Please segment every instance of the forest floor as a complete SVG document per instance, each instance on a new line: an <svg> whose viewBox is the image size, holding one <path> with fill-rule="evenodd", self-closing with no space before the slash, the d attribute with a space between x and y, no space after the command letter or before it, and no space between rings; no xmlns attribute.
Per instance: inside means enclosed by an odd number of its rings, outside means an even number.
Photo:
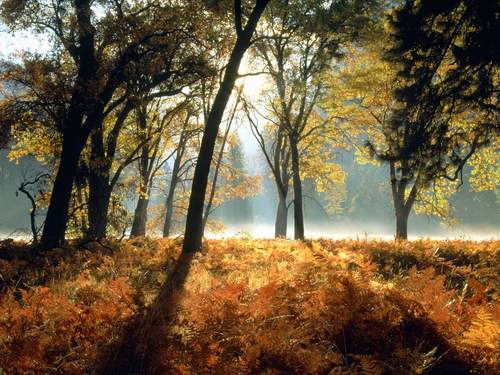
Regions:
<svg viewBox="0 0 500 375"><path fill-rule="evenodd" d="M323 240L305 241L228 239L207 241L202 252L194 256L183 290L173 298L172 315L164 327L157 327L162 333L155 347L154 363L148 363L150 373L185 374L499 374L500 310L499 295L500 241L391 241ZM23 243L4 243L0 247L0 374L89 374L101 372L104 362L113 360L113 353L134 337L130 332L154 305L157 295L180 255L181 241L172 239L140 239L55 249L37 257Z"/></svg>

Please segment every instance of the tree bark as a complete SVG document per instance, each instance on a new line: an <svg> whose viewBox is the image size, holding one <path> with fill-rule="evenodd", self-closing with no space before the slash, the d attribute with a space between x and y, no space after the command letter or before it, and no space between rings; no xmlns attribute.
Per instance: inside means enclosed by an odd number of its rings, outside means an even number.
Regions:
<svg viewBox="0 0 500 375"><path fill-rule="evenodd" d="M408 222L409 212L407 212L403 209L400 209L399 212L396 212L396 233L395 238L398 240L407 240L408 238Z"/></svg>
<svg viewBox="0 0 500 375"><path fill-rule="evenodd" d="M91 0L75 0L74 5L76 17L76 35L78 42L77 54L78 58L78 74L73 86L73 90L67 114L61 125L63 140L61 156L48 208L40 245L42 249L60 246L64 242L68 219L68 213L73 185L80 155L89 135L89 131L82 125L85 114L89 115L89 108L93 108L96 104L94 83L97 75L98 65L95 55L94 29L92 23Z"/></svg>
<svg viewBox="0 0 500 375"><path fill-rule="evenodd" d="M111 196L115 184L121 173L122 169L120 167L111 180L111 170L118 142L118 137L128 115L134 107L133 101L127 101L123 108L119 113L116 120L107 137L107 141L104 140L104 131L102 122L97 125L91 136L91 144L89 176L89 188L88 217L89 227L86 235L91 239L100 239L105 238L106 234Z"/></svg>
<svg viewBox="0 0 500 375"><path fill-rule="evenodd" d="M390 178L393 201L394 209L396 220L396 227L395 240L407 240L408 236L408 219L417 195L419 183L418 175L407 197L406 198L406 193L408 186L410 180L406 164L402 161L401 175L399 179L396 176L396 170L395 163L391 161L390 164Z"/></svg>
<svg viewBox="0 0 500 375"><path fill-rule="evenodd" d="M290 143L292 158L292 173L293 177L294 199L293 206L294 204L294 240L304 240L304 227L303 204L302 183L300 177L300 168L298 146L296 137L290 136Z"/></svg>
<svg viewBox="0 0 500 375"><path fill-rule="evenodd" d="M172 170L172 175L170 183L169 190L165 204L166 212L165 219L163 227L163 237L169 237L170 235L174 210L174 204L175 192L177 185L179 181L179 175L181 168L181 164L186 148L186 144L188 140L186 134L185 129L187 126L190 116L188 115L185 122L183 130L181 134L174 164Z"/></svg>
<svg viewBox="0 0 500 375"><path fill-rule="evenodd" d="M176 180L174 183L174 178L173 176L170 186L165 205L166 209L166 213L165 218L163 229L163 237L169 237L170 235L172 224L174 205L175 189L177 184Z"/></svg>
<svg viewBox="0 0 500 375"><path fill-rule="evenodd" d="M288 208L287 210L286 196L278 192L279 199L276 216L275 227L275 238L286 238L287 234Z"/></svg>
<svg viewBox="0 0 500 375"><path fill-rule="evenodd" d="M111 190L109 186L109 178L110 166L107 160L104 148L103 130L102 124L95 129L91 136L91 150L89 174L88 180L89 184L88 218L89 228L87 235L90 239L101 239L105 237L108 218L108 211L111 194Z"/></svg>
<svg viewBox="0 0 500 375"><path fill-rule="evenodd" d="M68 221L68 213L74 179L77 171L79 158L83 148L83 142L77 135L69 136L64 137L63 142L60 161L51 196L40 243L41 248L47 249L60 246L63 244Z"/></svg>
<svg viewBox="0 0 500 375"><path fill-rule="evenodd" d="M222 161L227 140L231 127L232 122L234 118L240 98L240 92L236 101L235 106L228 124L223 137L218 156L217 156L214 174L212 181L211 191L210 192L208 201L203 215L202 226L202 237L204 234L207 222L212 210L213 202L215 196L217 185L218 177Z"/></svg>
<svg viewBox="0 0 500 375"><path fill-rule="evenodd" d="M237 39L226 68L222 83L215 98L206 123L202 139L199 153L194 173L188 211L187 215L183 247L183 253L193 253L200 249L203 235L203 212L209 172L217 135L222 117L236 80L238 76L238 71L241 60L250 45L251 39L260 18L269 0L257 0L253 10L244 29L241 28L241 8L235 5L235 24L237 32ZM234 4L239 4L236 0Z"/></svg>
<svg viewBox="0 0 500 375"><path fill-rule="evenodd" d="M179 175L181 161L184 153L184 147L181 146L177 153L174 163L172 171L172 177L170 183L169 190L166 201L165 205L166 209L166 213L165 218L163 229L163 237L169 237L171 230L173 216L175 192L179 179L178 173ZM182 136L181 139L182 142Z"/></svg>
<svg viewBox="0 0 500 375"><path fill-rule="evenodd" d="M88 219L89 225L87 235L89 239L102 239L106 237L106 231L108 220L109 207L111 196L111 190L107 184L102 182L96 183L89 183Z"/></svg>
<svg viewBox="0 0 500 375"><path fill-rule="evenodd" d="M140 195L136 208L134 212L134 216L133 223L130 235L130 237L134 237L145 236L146 234L147 213L149 202L149 197Z"/></svg>
<svg viewBox="0 0 500 375"><path fill-rule="evenodd" d="M140 166L139 168L140 176L139 197L134 214L134 218L130 235L132 237L145 236L146 234L147 211L149 202L149 148L146 144L142 149L140 160Z"/></svg>

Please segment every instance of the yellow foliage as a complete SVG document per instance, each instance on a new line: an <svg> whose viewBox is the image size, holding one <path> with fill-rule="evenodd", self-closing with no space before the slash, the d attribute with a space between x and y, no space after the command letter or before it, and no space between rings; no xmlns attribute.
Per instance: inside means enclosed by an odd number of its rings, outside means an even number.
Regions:
<svg viewBox="0 0 500 375"><path fill-rule="evenodd" d="M479 308L479 310L473 319L470 326L463 334L463 344L479 347L486 347L495 351L498 353L500 340L500 323L498 319L495 320L492 314L485 308Z"/></svg>
<svg viewBox="0 0 500 375"><path fill-rule="evenodd" d="M472 167L470 179L471 189L474 191L483 191L490 190L494 191L500 186L500 136L498 136L492 140L491 145L482 149L471 157L470 163Z"/></svg>

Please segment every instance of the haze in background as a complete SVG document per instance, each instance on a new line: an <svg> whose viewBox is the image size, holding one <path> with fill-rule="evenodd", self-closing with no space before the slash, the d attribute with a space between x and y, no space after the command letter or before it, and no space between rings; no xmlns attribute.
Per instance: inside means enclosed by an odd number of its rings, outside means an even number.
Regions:
<svg viewBox="0 0 500 375"><path fill-rule="evenodd" d="M347 197L340 214L328 217L315 201L305 199L306 236L310 238L324 237L333 238L377 238L392 239L394 234L394 216L391 205L389 187L387 183L387 172L385 168L355 164L352 155L345 153L342 158L342 165L348 174L347 181ZM421 237L478 239L500 238L500 207L497 192L492 191L477 193L461 191L452 199L457 217L463 223L454 227L449 227L436 218L412 214L409 223L410 240ZM225 233L208 233L208 237L247 236L257 238L272 238L274 234L274 221L277 205L275 188L270 178L263 178L261 195L253 199L229 201L214 212L214 216L223 221L226 228ZM16 191L23 179L23 174L34 174L42 169L36 161L26 158L18 165L7 160L7 151L1 151L0 156L0 237L26 237L29 233L29 202L23 194L16 195ZM268 176L258 150L252 146L252 141L243 139L244 162L248 173ZM290 208L288 237L293 236L293 210ZM43 220L43 214L38 220ZM468 189L465 184L463 190Z"/></svg>
<svg viewBox="0 0 500 375"><path fill-rule="evenodd" d="M347 173L347 195L340 214L329 217L316 202L306 197L304 201L305 211L305 228L307 237L349 238L379 238L392 239L394 235L395 220L392 207L386 168L355 164L353 155L347 152L342 152L339 162ZM248 174L264 176L261 194L255 198L243 201L239 200L225 203L214 213L217 218L223 221L226 228L225 233L208 233L208 237L233 236L250 236L256 238L271 238L274 234L274 221L277 204L277 197L274 184L270 179L264 160L248 126L244 121L237 130L242 143L243 161ZM432 218L411 214L409 222L409 239L422 237L479 239L500 238L500 194L498 190L479 193L467 192L468 187L466 183L460 192L456 194L452 201L457 218L461 221L460 225L449 227L436 218ZM1 151L0 156L0 238L13 237L26 237L29 233L29 202L23 194L16 196L16 192L25 175L35 175L42 167L34 160L25 157L18 166L7 159L8 151ZM25 50L41 53L47 49L48 41L25 33L8 34L0 23L0 58L15 58L17 52ZM244 85L247 98L258 101L259 91L265 83L265 77L258 75L242 79L237 82ZM293 207L289 208L288 237L293 236ZM241 73L252 71L244 60ZM43 211L38 221L43 221ZM164 197L156 197L162 202Z"/></svg>

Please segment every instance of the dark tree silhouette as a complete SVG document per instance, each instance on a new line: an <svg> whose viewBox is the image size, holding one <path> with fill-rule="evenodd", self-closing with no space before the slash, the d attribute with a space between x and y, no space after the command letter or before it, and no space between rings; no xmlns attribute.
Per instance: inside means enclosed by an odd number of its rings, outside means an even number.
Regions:
<svg viewBox="0 0 500 375"><path fill-rule="evenodd" d="M395 13L391 23L394 30L394 47L389 50L387 57L390 61L401 65L400 75L404 84L395 92L403 107L393 115L391 154L402 159L421 158L432 161L426 168L426 176L438 175L453 180L459 177L464 165L477 149L487 144L492 134L499 131L500 95L497 85L500 62L500 49L494 37L500 32L500 3L488 1L444 1L436 2L428 1L409 1ZM473 126L451 139L447 135L450 117L459 112L466 112L475 117ZM397 143L398 134L403 128L407 141ZM450 173L449 165L455 167Z"/></svg>
<svg viewBox="0 0 500 375"><path fill-rule="evenodd" d="M500 50L494 36L500 33L500 3L490 1L438 1L425 0L407 2L395 12L391 20L394 44L387 53L388 61L402 67L399 72L401 86L394 91L402 106L394 110L391 121L385 129L388 148L382 152L376 152L381 159L389 162L391 167L391 180L397 223L396 238L407 239L407 219L417 193L417 189L428 186L431 182L441 178L453 181L462 180L462 171L467 162L476 152L489 143L500 130L499 112L500 92L497 87L500 57ZM454 118L459 115L464 116L471 125L466 127L453 126ZM413 187L407 196L405 192L409 182L413 180ZM397 161L399 168L394 168Z"/></svg>
<svg viewBox="0 0 500 375"><path fill-rule="evenodd" d="M42 187L47 181L51 176L47 173L41 172L32 177L25 176L23 181L16 192L17 196L19 191L24 194L29 200L31 205L30 214L30 226L32 234L33 240L33 244L38 245L38 240L39 228L37 227L36 222L37 212L39 208L39 200L42 199L45 193Z"/></svg>
<svg viewBox="0 0 500 375"><path fill-rule="evenodd" d="M200 250L203 233L203 213L209 172L220 123L225 109L232 92L235 82L238 77L238 71L242 58L250 45L252 37L261 16L270 0L256 0L255 5L248 18L246 25L242 25L243 12L241 1L235 0L234 5L234 23L237 37L224 73L224 77L213 103L206 122L199 153L194 173L189 205L186 222L183 251L189 253Z"/></svg>

